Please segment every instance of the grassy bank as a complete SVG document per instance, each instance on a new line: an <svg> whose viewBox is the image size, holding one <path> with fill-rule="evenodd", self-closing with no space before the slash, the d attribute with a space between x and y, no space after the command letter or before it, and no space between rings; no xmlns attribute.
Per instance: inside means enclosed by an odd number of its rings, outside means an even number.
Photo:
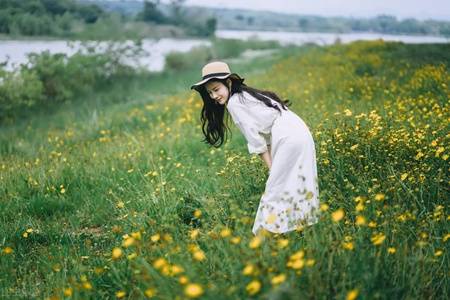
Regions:
<svg viewBox="0 0 450 300"><path fill-rule="evenodd" d="M312 47L281 51L278 56L233 64L232 69L245 77L250 85L276 91L293 102L292 109L311 127L316 143L322 216L319 224L283 235L268 236L265 240L255 239L251 233L254 215L267 178L267 170L259 158L248 156L244 139L233 126L233 139L220 149L210 148L203 144L199 125L200 99L185 89L199 77L199 69L192 68L125 83L112 84L110 89L91 95L76 105L67 105L50 117L37 116L18 125L1 128L0 193L2 208L0 215L0 267L3 272L0 282L1 298L134 298L181 299L198 296L208 299L264 298L295 299L299 298L380 299L448 298L448 188L448 96L450 50L448 45L405 45L394 43L366 42L320 48Z"/></svg>

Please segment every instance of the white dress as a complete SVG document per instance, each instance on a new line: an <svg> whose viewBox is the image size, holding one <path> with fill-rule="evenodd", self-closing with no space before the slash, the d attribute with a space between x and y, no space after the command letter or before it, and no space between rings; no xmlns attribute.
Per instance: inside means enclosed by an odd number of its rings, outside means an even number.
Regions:
<svg viewBox="0 0 450 300"><path fill-rule="evenodd" d="M264 192L260 201L252 231L256 235L261 228L274 233L284 233L308 225L317 223L319 215L319 195L315 147L313 139L308 127L300 117L290 110L284 110L279 103L271 99L269 100L279 107L281 112L268 106L248 93L244 92L234 94L229 100L226 107L233 120L246 139L249 153L254 154L265 153L268 149L268 145L271 145L271 154L272 164Z"/></svg>

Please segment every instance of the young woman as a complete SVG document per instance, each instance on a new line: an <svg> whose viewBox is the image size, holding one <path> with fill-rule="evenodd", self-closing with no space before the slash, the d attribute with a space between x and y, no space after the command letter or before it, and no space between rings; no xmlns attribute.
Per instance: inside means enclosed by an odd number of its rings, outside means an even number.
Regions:
<svg viewBox="0 0 450 300"><path fill-rule="evenodd" d="M281 100L275 93L250 87L243 83L244 79L235 73L231 73L230 69L225 62L211 62L202 68L202 80L192 86L202 97L204 105L201 112L202 130L205 137L204 142L219 148L226 140L228 127L224 117L226 109L232 119L246 139L249 153L259 155L269 168L269 176L257 212L252 232L257 235L261 228L273 233L283 233L298 229L317 222L319 214L319 195L315 148L313 138L307 126L301 118L287 108L289 101Z"/></svg>

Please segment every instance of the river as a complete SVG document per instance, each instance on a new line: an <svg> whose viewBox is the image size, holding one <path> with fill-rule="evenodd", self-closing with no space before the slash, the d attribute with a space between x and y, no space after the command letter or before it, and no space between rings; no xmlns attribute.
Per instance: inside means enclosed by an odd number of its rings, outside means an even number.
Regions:
<svg viewBox="0 0 450 300"><path fill-rule="evenodd" d="M314 43L320 45L328 45L336 42L347 43L359 40L376 40L381 39L387 41L398 41L406 43L450 43L449 39L444 37L424 36L391 35L372 33L348 33L344 34L330 33L311 33L293 32L220 30L216 32L216 36L220 38L231 38L245 40L251 38L256 38L262 40L277 40L282 46L287 46L291 44L300 45L307 43ZM0 40L0 63L5 64L7 70L15 70L19 65L27 62L27 55L30 53L40 53L46 51L53 53L64 53L70 56L82 49L84 43L75 41L55 40L48 41L30 40ZM169 53L174 51L181 52L186 52L197 46L206 46L210 45L210 41L205 39L180 39L165 38L157 40L146 39L142 41L142 45L143 53L135 60L126 62L132 65L139 65L151 71L159 71L163 69L165 61L165 56ZM104 42L88 42L88 44L95 47L97 51L102 51L108 43ZM132 45L132 42L124 42Z"/></svg>

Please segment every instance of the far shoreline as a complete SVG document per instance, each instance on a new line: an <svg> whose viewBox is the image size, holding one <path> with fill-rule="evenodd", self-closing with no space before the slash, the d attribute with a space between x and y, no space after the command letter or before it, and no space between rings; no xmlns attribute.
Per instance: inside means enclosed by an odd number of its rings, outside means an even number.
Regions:
<svg viewBox="0 0 450 300"><path fill-rule="evenodd" d="M335 31L309 31L291 30L284 28L245 29L233 28L217 28L215 36L209 37L203 37L187 35L168 35L162 36L158 35L150 36L152 35L136 38L129 37L113 38L99 38L95 39L85 38L78 36L52 36L46 35L38 36L14 35L0 34L0 41L60 41L64 40L71 41L125 41L130 40L161 39L168 38L178 40L188 39L191 40L207 40L217 38L223 38L216 35L217 33L226 31L241 32L281 33L292 33L312 35L317 34L352 35L376 35L406 37L421 37L445 39L450 43L450 36L440 35L434 35L418 33L386 33L375 31L349 31L345 32Z"/></svg>

